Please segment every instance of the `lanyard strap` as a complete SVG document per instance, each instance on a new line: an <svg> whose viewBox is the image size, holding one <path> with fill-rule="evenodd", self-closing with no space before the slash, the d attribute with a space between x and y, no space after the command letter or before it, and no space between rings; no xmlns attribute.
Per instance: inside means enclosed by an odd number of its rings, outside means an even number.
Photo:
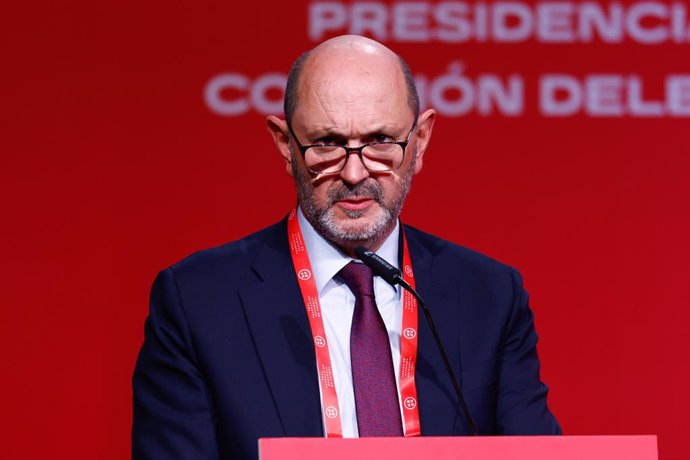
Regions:
<svg viewBox="0 0 690 460"><path fill-rule="evenodd" d="M322 398L322 412L325 416L326 433L327 437L342 438L342 429L338 399L335 387L329 349L322 317L319 298L306 248L297 217L296 209L292 209L288 216L288 228L289 244L295 271L309 321L313 339ZM415 377L415 372L417 353L417 336L418 308L416 300L406 289L403 294L403 308L400 353L400 379L399 383L406 437L421 436ZM413 271L405 235L401 227L403 234L403 278L415 289L415 284Z"/></svg>

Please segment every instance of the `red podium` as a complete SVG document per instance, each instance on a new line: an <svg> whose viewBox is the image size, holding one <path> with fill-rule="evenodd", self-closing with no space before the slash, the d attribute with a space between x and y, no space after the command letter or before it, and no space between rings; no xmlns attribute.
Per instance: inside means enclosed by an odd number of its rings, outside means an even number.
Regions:
<svg viewBox="0 0 690 460"><path fill-rule="evenodd" d="M310 438L265 438L259 440L259 460L357 460L379 459L402 460L613 460L658 460L657 439L655 435L642 436L530 436L384 438L340 439Z"/></svg>

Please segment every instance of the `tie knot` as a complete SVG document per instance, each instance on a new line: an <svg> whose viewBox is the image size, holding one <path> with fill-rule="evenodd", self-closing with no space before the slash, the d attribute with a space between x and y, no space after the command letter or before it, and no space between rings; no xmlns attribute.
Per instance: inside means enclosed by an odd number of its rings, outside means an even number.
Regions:
<svg viewBox="0 0 690 460"><path fill-rule="evenodd" d="M353 262L349 263L339 271L339 275L343 278L345 282L356 297L365 296L374 296L373 281L373 272L368 266L362 263Z"/></svg>

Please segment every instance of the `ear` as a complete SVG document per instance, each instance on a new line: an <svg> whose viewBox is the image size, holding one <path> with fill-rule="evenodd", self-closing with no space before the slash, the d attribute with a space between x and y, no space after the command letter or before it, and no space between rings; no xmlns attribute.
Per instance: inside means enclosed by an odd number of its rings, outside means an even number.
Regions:
<svg viewBox="0 0 690 460"><path fill-rule="evenodd" d="M417 121L416 146L415 154L416 160L414 174L418 174L421 170L423 165L423 160L424 154L428 146L431 136L435 119L436 112L432 109L428 109L420 115Z"/></svg>
<svg viewBox="0 0 690 460"><path fill-rule="evenodd" d="M293 176L292 164L291 161L292 155L289 146L289 139L287 122L275 116L268 116L266 119L267 128L272 137L280 155L285 162L287 175Z"/></svg>

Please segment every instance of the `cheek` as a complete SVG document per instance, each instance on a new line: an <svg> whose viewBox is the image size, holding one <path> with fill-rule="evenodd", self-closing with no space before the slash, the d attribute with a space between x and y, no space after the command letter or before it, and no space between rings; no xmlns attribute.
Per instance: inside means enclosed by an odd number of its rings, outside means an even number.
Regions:
<svg viewBox="0 0 690 460"><path fill-rule="evenodd" d="M387 200L390 200L400 194L404 186L404 178L396 174L392 174L391 176L387 177L385 181L381 181L380 184L384 194L384 198Z"/></svg>
<svg viewBox="0 0 690 460"><path fill-rule="evenodd" d="M312 201L313 202L323 208L327 203L329 190L336 185L333 180L322 180L320 181L311 181L309 185L311 192L310 196Z"/></svg>

